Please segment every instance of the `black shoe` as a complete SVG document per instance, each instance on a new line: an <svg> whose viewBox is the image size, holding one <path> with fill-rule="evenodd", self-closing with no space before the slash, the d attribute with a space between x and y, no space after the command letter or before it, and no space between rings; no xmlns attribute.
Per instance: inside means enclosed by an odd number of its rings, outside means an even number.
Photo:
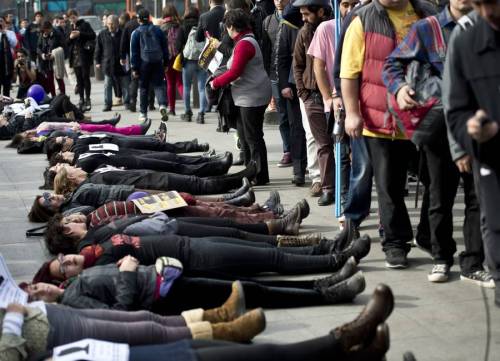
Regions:
<svg viewBox="0 0 500 361"><path fill-rule="evenodd" d="M398 248L390 248L385 251L386 260L385 264L387 268L396 269L404 269L408 267L407 253L404 249Z"/></svg>
<svg viewBox="0 0 500 361"><path fill-rule="evenodd" d="M327 288L337 284L342 281L347 279L353 275L358 272L357 262L354 257L350 257L341 269L331 275L314 281L314 287L317 289L323 288Z"/></svg>
<svg viewBox="0 0 500 361"><path fill-rule="evenodd" d="M360 238L354 240L350 246L341 252L339 254L346 258L354 257L358 264L360 260L366 256L367 256L371 248L371 239L368 235L364 235Z"/></svg>
<svg viewBox="0 0 500 361"><path fill-rule="evenodd" d="M85 100L82 98L79 100L78 107L82 112L85 111Z"/></svg>
<svg viewBox="0 0 500 361"><path fill-rule="evenodd" d="M225 201L224 203L233 205L238 206L247 207L252 205L255 201L255 195L252 189L249 189L246 193L238 197Z"/></svg>
<svg viewBox="0 0 500 361"><path fill-rule="evenodd" d="M215 159L214 160L218 161L222 168L223 172L223 174L227 174L227 173L232 165L233 161L233 156L231 152L226 152L223 158Z"/></svg>
<svg viewBox="0 0 500 361"><path fill-rule="evenodd" d="M110 119L108 123L114 126L115 126L120 122L121 118L121 114L117 113L115 113L114 117Z"/></svg>
<svg viewBox="0 0 500 361"><path fill-rule="evenodd" d="M305 177L301 176L294 176L292 180L292 184L294 184L298 187L301 187L305 185Z"/></svg>
<svg viewBox="0 0 500 361"><path fill-rule="evenodd" d="M319 290L323 297L326 301L332 304L344 302L349 302L353 300L356 296L364 291L366 286L366 282L363 273L359 271L347 279L346 279L332 286L324 288L320 288Z"/></svg>
<svg viewBox="0 0 500 361"><path fill-rule="evenodd" d="M203 144L199 144L199 151L204 152L208 151L210 148L210 147L209 143L201 143Z"/></svg>
<svg viewBox="0 0 500 361"><path fill-rule="evenodd" d="M269 197L265 202L262 207L267 210L274 212L272 213L279 216L283 214L284 210L282 205L280 202L280 196L278 191L274 190L272 192L271 190Z"/></svg>
<svg viewBox="0 0 500 361"><path fill-rule="evenodd" d="M112 107L110 106L105 106L102 110L102 112L108 112L112 110Z"/></svg>
<svg viewBox="0 0 500 361"><path fill-rule="evenodd" d="M205 114L203 113L198 113L196 121L196 123L200 124L204 124L205 123L205 119L204 118Z"/></svg>
<svg viewBox="0 0 500 361"><path fill-rule="evenodd" d="M131 112L136 112L136 103L130 103L129 106L128 110Z"/></svg>
<svg viewBox="0 0 500 361"><path fill-rule="evenodd" d="M320 197L317 202L319 206L325 206L333 204L335 201L335 197L333 192L327 192L323 191L322 195Z"/></svg>
<svg viewBox="0 0 500 361"><path fill-rule="evenodd" d="M161 119L163 122L167 122L169 118L168 115L167 108L163 106L160 106L160 109Z"/></svg>
<svg viewBox="0 0 500 361"><path fill-rule="evenodd" d="M185 112L185 113L181 115L181 120L188 122L191 122L192 121L192 117L193 115L192 111L189 111Z"/></svg>
<svg viewBox="0 0 500 361"><path fill-rule="evenodd" d="M148 109L150 110L148 111L155 111L156 109L154 105L149 105Z"/></svg>
<svg viewBox="0 0 500 361"><path fill-rule="evenodd" d="M91 109L91 101L89 98L85 100L85 111L90 111Z"/></svg>
<svg viewBox="0 0 500 361"><path fill-rule="evenodd" d="M335 244L333 249L338 252L342 251L350 246L354 240L360 238L360 235L354 223L349 217L345 219L344 229L335 236L334 239Z"/></svg>
<svg viewBox="0 0 500 361"><path fill-rule="evenodd" d="M242 186L234 192L222 195L222 197L225 201L238 197L247 193L250 188L251 188L249 180L247 178L243 178L242 181Z"/></svg>
<svg viewBox="0 0 500 361"><path fill-rule="evenodd" d="M150 118L147 118L142 124L140 124L141 128L141 132L144 136L146 134L150 127L152 122Z"/></svg>

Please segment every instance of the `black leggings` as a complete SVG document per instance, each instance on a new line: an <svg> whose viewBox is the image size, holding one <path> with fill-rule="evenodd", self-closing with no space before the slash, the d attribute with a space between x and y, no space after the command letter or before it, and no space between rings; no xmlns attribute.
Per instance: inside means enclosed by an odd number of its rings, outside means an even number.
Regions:
<svg viewBox="0 0 500 361"><path fill-rule="evenodd" d="M314 286L314 280L294 281L277 281L256 280L247 278L218 276L218 278L192 277L184 276L176 280L167 297L156 302L153 307L153 311L162 314L178 314L184 310L198 308L208 309L220 306L231 293L233 280L239 279L243 286L247 308L251 309L256 307L271 308L291 308L315 306L328 304L320 293Z"/></svg>
<svg viewBox="0 0 500 361"><path fill-rule="evenodd" d="M272 246L277 246L277 236L260 234L247 232L237 227L223 227L216 225L212 225L202 222L197 221L196 217L189 217L189 219L181 218L177 219L177 223L178 227L177 234L184 236L195 237L205 237L214 236L234 238L245 240L252 242L259 242L266 243Z"/></svg>
<svg viewBox="0 0 500 361"><path fill-rule="evenodd" d="M251 242L233 238L215 237L192 238L177 236L147 236L141 238L141 246L136 252L136 256L143 265L153 264L158 257L165 256L179 259L184 266L185 275L203 275L220 273L234 275L252 275L264 272L276 272L284 274L304 274L336 271L344 264L332 255L314 255L316 247L277 248L265 243Z"/></svg>
<svg viewBox="0 0 500 361"><path fill-rule="evenodd" d="M91 90L90 73L90 65L86 64L82 64L82 66L74 68L75 75L77 81L78 93L80 97L80 101L84 99L84 94L86 99L90 99Z"/></svg>
<svg viewBox="0 0 500 361"><path fill-rule="evenodd" d="M265 223L247 224L239 223L231 219L225 218L198 217L197 217L177 217L182 221L212 226L223 227L236 228L246 232L268 235L269 233L269 229Z"/></svg>
<svg viewBox="0 0 500 361"><path fill-rule="evenodd" d="M134 347L130 348L130 354L129 361L139 361L152 359L161 360L204 361L273 361L277 360L286 361L301 361L305 360L326 361L341 359L346 357L341 345L332 333L327 335L306 341L283 345L267 344L260 344L244 345L221 341L196 340L186 341L182 341L167 345L158 345Z"/></svg>

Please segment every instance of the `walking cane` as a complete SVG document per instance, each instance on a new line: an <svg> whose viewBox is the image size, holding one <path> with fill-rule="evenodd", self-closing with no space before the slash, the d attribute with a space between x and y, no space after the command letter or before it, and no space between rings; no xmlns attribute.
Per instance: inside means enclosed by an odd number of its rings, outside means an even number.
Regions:
<svg viewBox="0 0 500 361"><path fill-rule="evenodd" d="M343 109L334 109L334 116L335 120L334 129L334 138L335 144L334 148L335 168L335 217L338 218L342 216L341 195L341 156L341 140L343 136L343 118L342 120ZM340 36L340 13L339 2L336 0L332 0L333 10L334 8L335 26L335 35L334 33L335 49L338 45Z"/></svg>

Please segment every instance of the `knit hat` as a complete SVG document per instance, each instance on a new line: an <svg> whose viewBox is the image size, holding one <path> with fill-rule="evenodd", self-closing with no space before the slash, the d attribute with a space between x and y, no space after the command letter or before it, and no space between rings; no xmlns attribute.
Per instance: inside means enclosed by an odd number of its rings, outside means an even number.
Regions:
<svg viewBox="0 0 500 361"><path fill-rule="evenodd" d="M46 283L54 283L54 279L50 272L50 266L51 264L56 258L53 259L44 263L38 271L33 278L32 283L37 283L41 282Z"/></svg>

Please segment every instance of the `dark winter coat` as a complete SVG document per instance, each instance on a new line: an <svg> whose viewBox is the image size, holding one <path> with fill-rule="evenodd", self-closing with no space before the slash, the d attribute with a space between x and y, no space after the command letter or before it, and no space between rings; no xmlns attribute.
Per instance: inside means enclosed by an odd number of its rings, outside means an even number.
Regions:
<svg viewBox="0 0 500 361"><path fill-rule="evenodd" d="M80 36L74 39L70 39L71 31L68 34L67 42L68 46L69 60L70 66L73 67L78 63L82 66L91 66L93 59L93 52L95 48L95 43L96 35L90 24L84 20L82 18L76 22L75 27L72 26L71 30L75 30L80 31ZM79 59L74 58L78 53ZM75 53L75 47L77 51Z"/></svg>
<svg viewBox="0 0 500 361"><path fill-rule="evenodd" d="M122 36L122 30L118 29L113 35L108 29L103 29L97 37L95 56L95 63L101 65L101 68L104 74L108 76L121 76L125 75L124 70L120 63L120 44Z"/></svg>

